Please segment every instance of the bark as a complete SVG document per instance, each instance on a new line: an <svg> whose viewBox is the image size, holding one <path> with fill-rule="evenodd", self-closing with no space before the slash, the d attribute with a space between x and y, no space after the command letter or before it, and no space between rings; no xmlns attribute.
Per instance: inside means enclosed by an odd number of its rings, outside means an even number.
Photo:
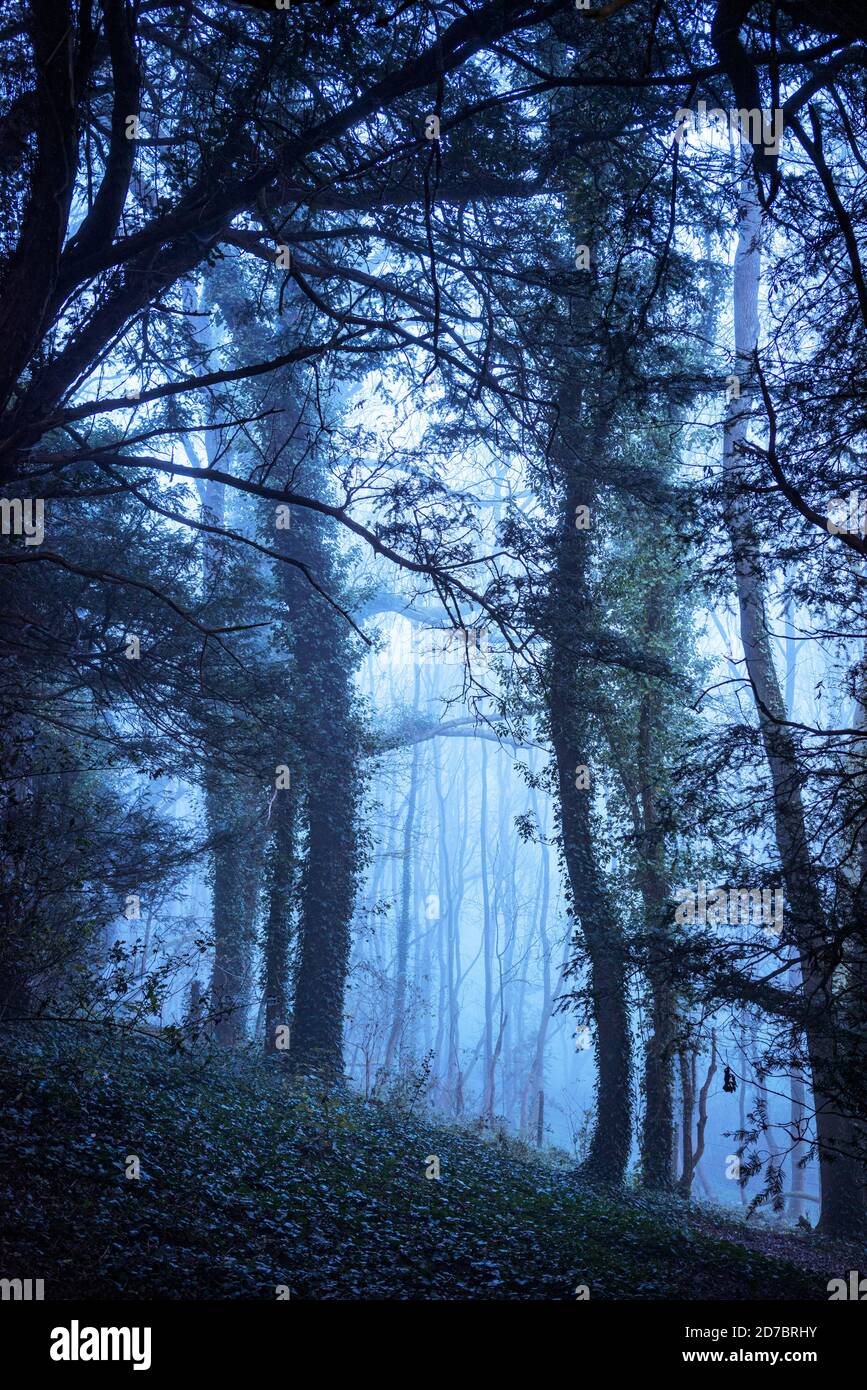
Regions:
<svg viewBox="0 0 867 1390"><path fill-rule="evenodd" d="M729 403L724 438L725 520L734 557L742 641L747 671L754 694L762 739L772 781L775 832L786 891L787 906L801 965L804 996L812 1011L806 1031L813 1082L822 1194L821 1230L827 1235L848 1235L864 1222L863 1188L859 1166L850 1156L853 1145L852 1125L826 1093L837 1061L833 1037L836 1010L831 978L833 963L828 951L827 928L816 872L809 849L796 742L785 724L787 713L772 657L760 568L759 543L750 517L749 499L740 482L750 407L755 385L754 357L758 344L758 295L761 272L761 213L751 180L742 179L734 276L734 305L736 373L740 379L740 398ZM823 1026L815 1022L816 1009L826 1018Z"/></svg>
<svg viewBox="0 0 867 1390"><path fill-rule="evenodd" d="M790 1159L791 1165L790 1191L786 1194L787 1198L786 1215L795 1220L805 1215L803 1203L806 1199L806 1173L800 1162L808 1154L808 1146L799 1136L804 1133L807 1112L806 1107L806 1090L803 1077L799 1071L793 1070L790 1079L790 1105L789 1126L791 1141Z"/></svg>
<svg viewBox="0 0 867 1390"><path fill-rule="evenodd" d="M708 1118L708 1101L711 1085L717 1069L716 1036L713 1030L711 1036L711 1056L707 1072L698 1097L698 1114L696 1142L693 1158L693 1177L704 1154L707 1122Z"/></svg>
<svg viewBox="0 0 867 1390"><path fill-rule="evenodd" d="M695 1077L694 1073L695 1053L684 1047L680 1050L679 1057L682 1114L681 1127L681 1170L678 1186L681 1196L688 1200L690 1195L694 1170L692 1127L695 1099Z"/></svg>
<svg viewBox="0 0 867 1390"><path fill-rule="evenodd" d="M502 1097L501 1113L510 1121L514 1119L514 1094L512 1061L515 1049L515 1028L511 1009L507 1009L506 991L512 989L514 981L514 962L518 925L516 865L509 814L509 797L507 783L507 766L505 758L501 755L498 760L498 794L500 809L498 832L498 852L505 939L501 956L498 962L501 1017L501 1041L498 1055L501 1055ZM497 1057L492 1072L496 1075Z"/></svg>
<svg viewBox="0 0 867 1390"><path fill-rule="evenodd" d="M343 1077L343 1029L345 993L350 947L350 931L357 876L355 811L352 792L352 768L341 769L342 758L330 767L319 764L318 770L308 770L307 803L308 850L304 878L299 960L295 989L294 1020L289 1057L295 1071L318 1075L330 1083Z"/></svg>
<svg viewBox="0 0 867 1390"><path fill-rule="evenodd" d="M483 743L481 753L481 791L479 831L482 904L483 957L484 975L484 1056L483 1060L485 1083L481 1109L483 1117L488 1121L492 1118L494 1101L493 1030L494 981L493 977L494 931L492 918L490 885L491 873L489 860L488 761L487 747Z"/></svg>
<svg viewBox="0 0 867 1390"><path fill-rule="evenodd" d="M90 63L94 38L88 22L89 6L81 6L82 27L77 44L72 8L68 0L30 0L29 26L36 77L35 106L35 155L29 196L22 218L18 243L4 274L0 310L0 410L7 405L17 379L36 350L45 326L59 271L62 244L66 232L73 193L79 118L78 100Z"/></svg>
<svg viewBox="0 0 867 1390"><path fill-rule="evenodd" d="M708 1113L708 1101L712 1082L717 1070L716 1034L711 1031L711 1055L704 1081L696 1096L697 1080L698 1049L682 1049L680 1053L680 1069L683 1110L681 1131L682 1139L682 1169L678 1186L682 1197L689 1200L697 1171L704 1153ZM697 1100L698 1111L695 1135L693 1140L692 1124Z"/></svg>
<svg viewBox="0 0 867 1390"><path fill-rule="evenodd" d="M255 922L264 846L262 828L264 809L255 793L239 793L221 778L211 777L206 790L206 809L214 840L212 859L212 923L214 954L211 993L214 1038L223 1046L235 1046L244 1041L252 980L252 954L255 941Z"/></svg>
<svg viewBox="0 0 867 1390"><path fill-rule="evenodd" d="M576 788L576 767L589 764L589 722L578 674L575 634L592 628L592 608L589 591L589 531L574 528L577 507L595 503L589 470L570 460L561 444L562 503L550 608L550 648L545 677L550 733L556 764L562 853L576 926L576 937L586 953L595 1030L597 1073L597 1111L586 1163L587 1174L602 1180L621 1183L625 1175L632 1135L632 1066L624 949L617 918L597 860L592 824L591 791ZM599 457L605 431L599 428L587 451L591 460Z"/></svg>
<svg viewBox="0 0 867 1390"><path fill-rule="evenodd" d="M303 771L300 777L307 821L307 856L302 880L300 937L290 1058L294 1070L335 1082L342 1079L344 1006L355 898L362 861L358 818L362 787L358 720L355 708L350 641L341 620L321 598L293 574L286 573L285 582L290 589L298 697L293 701L294 744L302 751ZM293 552L327 576L327 539L315 519L305 518Z"/></svg>
<svg viewBox="0 0 867 1390"><path fill-rule="evenodd" d="M543 995L535 1041L534 1051L525 1086L522 1107L522 1133L526 1125L525 1117L533 1097L544 1090L544 1062L546 1041L552 1013L554 990L552 985L551 948L547 930L547 919L550 897L550 867L547 845L542 845L539 870L540 882L537 892L535 917L537 922L542 963L542 983ZM537 807L537 799L534 792L531 803L535 815ZM557 985L562 981L562 973Z"/></svg>
<svg viewBox="0 0 867 1390"><path fill-rule="evenodd" d="M460 1025L460 996L463 983L460 924L466 877L469 771L467 758L462 761L462 810L459 819L459 841L451 854L448 832L456 817L449 818L447 792L444 788L439 748L434 746L434 791L437 804L438 826L438 874L440 889L440 915L444 927L440 958L440 1020L442 1027L438 1034L444 1055L440 1071L442 1103L457 1115L463 1114L466 1077L461 1058Z"/></svg>
<svg viewBox="0 0 867 1390"><path fill-rule="evenodd" d="M290 797L278 795L271 814L274 825L271 853L269 900L263 947L264 1025L264 1040L266 1053L277 1052L281 1036L277 1029L291 1025L291 1011L289 1005L289 967L295 863L294 826L294 806Z"/></svg>
<svg viewBox="0 0 867 1390"><path fill-rule="evenodd" d="M651 1031L645 1046L644 1067L645 1108L641 1138L643 1184L652 1190L669 1191L673 1186L671 1157L674 1134L674 1061L676 1022L676 1001L671 961L668 921L669 888L664 863L664 833L659 823L655 801L656 749L661 715L657 693L650 688L640 701L636 767L637 786L628 788L638 846L638 884L642 899L645 928L648 938L645 971L649 983ZM662 623L662 606L659 595L652 591L646 605L647 632L657 634Z"/></svg>
<svg viewBox="0 0 867 1390"><path fill-rule="evenodd" d="M413 898L413 862L414 842L413 837L418 795L419 765L420 758L418 745L414 745L412 752L409 787L403 833L400 897L397 918L396 952L394 994L391 1026L387 1042L383 1066L387 1073L390 1069L403 1037L407 1021L408 956ZM415 684L417 708L418 681L417 676Z"/></svg>
<svg viewBox="0 0 867 1390"><path fill-rule="evenodd" d="M650 1189L664 1191L672 1190L673 1182L671 1163L674 1123L674 1097L673 1050L676 1018L673 993L666 975L666 963L656 964L652 949L648 961L651 997L651 1032L645 1048L644 1069L645 1109L641 1140L643 1183Z"/></svg>
<svg viewBox="0 0 867 1390"><path fill-rule="evenodd" d="M395 997L392 1008L392 1024L385 1047L385 1060L382 1064L386 1071L390 1070L407 1021L407 970L410 948L411 913L413 913L413 829L415 821L415 804L418 798L418 745L414 745L410 768L410 788L407 795L407 807L403 827L402 868L400 872L400 901L397 910L397 952L395 962Z"/></svg>

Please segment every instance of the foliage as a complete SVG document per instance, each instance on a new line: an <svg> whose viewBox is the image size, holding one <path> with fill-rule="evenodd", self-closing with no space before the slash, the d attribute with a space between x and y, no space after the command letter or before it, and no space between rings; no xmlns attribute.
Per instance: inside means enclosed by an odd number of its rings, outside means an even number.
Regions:
<svg viewBox="0 0 867 1390"><path fill-rule="evenodd" d="M61 1298L274 1298L276 1285L287 1284L294 1299L573 1299L577 1284L589 1284L592 1298L824 1298L824 1283L788 1262L749 1251L735 1239L714 1238L700 1231L684 1205L585 1186L562 1157L542 1158L519 1144L473 1137L461 1128L425 1125L404 1109L291 1083L279 1063L194 1050L172 1054L160 1040L45 1029L4 1035L3 1108L7 1116L0 1166L5 1209L3 1269L45 1271L47 1296ZM139 1180L124 1177L128 1155L141 1159ZM430 1155L440 1158L440 1180L424 1177Z"/></svg>

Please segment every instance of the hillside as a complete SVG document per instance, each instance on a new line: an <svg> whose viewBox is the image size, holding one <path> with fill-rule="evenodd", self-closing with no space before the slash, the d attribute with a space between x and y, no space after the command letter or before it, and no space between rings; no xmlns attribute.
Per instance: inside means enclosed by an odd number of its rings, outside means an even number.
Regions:
<svg viewBox="0 0 867 1390"><path fill-rule="evenodd" d="M4 1036L0 1180L5 1214L2 1274L44 1277L46 1298L172 1299L273 1299L278 1285L305 1299L574 1299L577 1285L588 1284L591 1299L826 1299L824 1268L840 1262L811 1235L755 1235L730 1220L716 1236L709 1210L588 1188L561 1158L537 1155L512 1142L482 1139L456 1127L433 1126L404 1109L290 1085L281 1065L254 1058L170 1052L163 1042L88 1036L45 1024L37 1034ZM140 1159L139 1180L124 1176L129 1155ZM431 1155L440 1158L440 1180L424 1176Z"/></svg>

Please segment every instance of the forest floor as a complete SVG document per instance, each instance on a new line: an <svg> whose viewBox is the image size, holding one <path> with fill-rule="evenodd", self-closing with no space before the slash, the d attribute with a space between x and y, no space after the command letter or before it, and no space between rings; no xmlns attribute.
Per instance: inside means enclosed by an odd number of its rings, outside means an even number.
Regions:
<svg viewBox="0 0 867 1390"><path fill-rule="evenodd" d="M279 1285L306 1299L575 1299L577 1286L587 1285L591 1299L827 1299L826 1281L857 1265L857 1250L828 1244L809 1232L786 1233L710 1208L587 1186L561 1155L541 1155L513 1141L481 1138L459 1127L435 1125L406 1108L290 1084L281 1062L193 1051L174 1053L158 1039L119 1040L44 1022L37 1032L4 1034L0 1101L4 1120L0 1142L0 1194L4 1211L0 1277L44 1278L46 1299L274 1299ZM440 1178L427 1178L433 1155L439 1159Z"/></svg>

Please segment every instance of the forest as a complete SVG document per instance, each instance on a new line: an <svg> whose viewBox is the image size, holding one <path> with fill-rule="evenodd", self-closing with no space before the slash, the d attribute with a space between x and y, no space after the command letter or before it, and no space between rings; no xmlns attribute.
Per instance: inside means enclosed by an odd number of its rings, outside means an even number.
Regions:
<svg viewBox="0 0 867 1390"><path fill-rule="evenodd" d="M852 0L9 0L0 19L0 1068L3 1299L35 1279L57 1300L820 1300L867 1297L867 1251L867 9Z"/></svg>

